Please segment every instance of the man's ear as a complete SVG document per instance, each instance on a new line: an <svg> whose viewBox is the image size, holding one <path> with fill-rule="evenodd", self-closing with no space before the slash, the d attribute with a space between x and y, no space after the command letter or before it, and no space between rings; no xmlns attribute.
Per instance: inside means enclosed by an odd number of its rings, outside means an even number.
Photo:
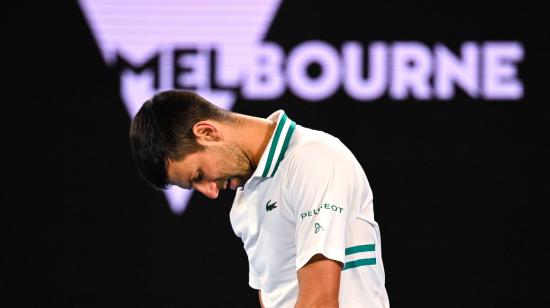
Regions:
<svg viewBox="0 0 550 308"><path fill-rule="evenodd" d="M201 143L217 142L222 140L222 134L221 129L218 123L207 120L203 120L205 121L200 121L194 124L193 128L193 132L196 138L197 138L197 142Z"/></svg>

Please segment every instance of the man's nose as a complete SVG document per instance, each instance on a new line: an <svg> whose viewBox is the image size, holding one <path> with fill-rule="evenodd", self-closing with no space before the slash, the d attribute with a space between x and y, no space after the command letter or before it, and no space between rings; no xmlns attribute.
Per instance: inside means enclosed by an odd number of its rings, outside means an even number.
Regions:
<svg viewBox="0 0 550 308"><path fill-rule="evenodd" d="M213 182L205 182L197 184L196 184L194 188L209 198L213 199L217 199L219 191L215 182L211 181Z"/></svg>

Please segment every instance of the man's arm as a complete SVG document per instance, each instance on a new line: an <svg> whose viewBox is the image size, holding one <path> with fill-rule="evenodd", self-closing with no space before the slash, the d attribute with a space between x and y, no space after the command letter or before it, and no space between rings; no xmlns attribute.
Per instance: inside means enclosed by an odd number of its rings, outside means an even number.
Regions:
<svg viewBox="0 0 550 308"><path fill-rule="evenodd" d="M258 290L259 301L260 303L261 308L264 308L263 303L261 297L261 290Z"/></svg>
<svg viewBox="0 0 550 308"><path fill-rule="evenodd" d="M320 308L339 308L338 299L340 280L340 275L342 267L341 263L326 258L321 254L317 254L311 258L307 264L298 270L298 276L299 290L298 299L295 308L307 308L311 307Z"/></svg>

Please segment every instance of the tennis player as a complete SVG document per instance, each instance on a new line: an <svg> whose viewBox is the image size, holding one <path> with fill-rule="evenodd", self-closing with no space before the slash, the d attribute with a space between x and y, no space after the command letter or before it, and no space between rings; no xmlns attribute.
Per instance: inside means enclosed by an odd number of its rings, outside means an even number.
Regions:
<svg viewBox="0 0 550 308"><path fill-rule="evenodd" d="M258 290L261 307L389 307L383 268L379 227L374 218L372 192L362 167L347 147L338 139L326 133L299 126L280 109L265 119L226 111L209 102L194 92L172 90L159 93L144 103L131 124L130 135L133 156L140 174L157 189L167 189L171 184L186 189L195 189L210 198L216 198L221 190L230 189L237 191L230 214L231 224L236 235L242 239L249 263L249 286Z"/></svg>

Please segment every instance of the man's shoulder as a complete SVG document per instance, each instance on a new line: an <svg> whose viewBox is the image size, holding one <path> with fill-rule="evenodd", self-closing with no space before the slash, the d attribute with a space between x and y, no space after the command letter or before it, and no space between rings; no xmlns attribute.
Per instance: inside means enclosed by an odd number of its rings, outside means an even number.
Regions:
<svg viewBox="0 0 550 308"><path fill-rule="evenodd" d="M303 127L298 127L297 132L297 142L291 154L296 156L298 158L306 158L311 156L309 155L318 155L332 157L330 156L346 155L351 154L350 150L342 143L340 139L330 134L323 131L310 129Z"/></svg>
<svg viewBox="0 0 550 308"><path fill-rule="evenodd" d="M344 143L334 136L327 133L306 128L297 127L298 138L295 139L295 144L285 157L284 171L282 175L285 180L285 186L294 197L304 193L304 187L319 187L333 183L339 183L334 187L339 187L344 191L354 187L358 193L362 189L366 187L366 175L360 163Z"/></svg>
<svg viewBox="0 0 550 308"><path fill-rule="evenodd" d="M328 133L299 126L296 130L296 138L295 142L285 158L289 160L289 165L300 166L310 166L314 168L318 167L327 166L334 163L343 164L347 162L356 162L355 158L347 146L336 137Z"/></svg>

